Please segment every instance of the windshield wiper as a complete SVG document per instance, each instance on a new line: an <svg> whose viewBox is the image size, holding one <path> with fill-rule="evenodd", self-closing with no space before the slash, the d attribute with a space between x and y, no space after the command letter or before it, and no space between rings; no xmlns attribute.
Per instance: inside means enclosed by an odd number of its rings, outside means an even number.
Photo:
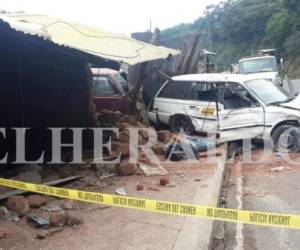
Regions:
<svg viewBox="0 0 300 250"><path fill-rule="evenodd" d="M272 102L268 104L268 106L273 105L279 105L283 103L282 101L275 101L277 102Z"/></svg>

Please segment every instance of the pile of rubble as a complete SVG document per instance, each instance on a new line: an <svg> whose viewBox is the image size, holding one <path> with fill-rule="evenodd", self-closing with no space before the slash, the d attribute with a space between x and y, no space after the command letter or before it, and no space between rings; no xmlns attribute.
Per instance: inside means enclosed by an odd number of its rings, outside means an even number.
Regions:
<svg viewBox="0 0 300 250"><path fill-rule="evenodd" d="M54 233L63 230L63 227L68 226L75 226L80 224L83 222L81 218L74 214L72 211L74 208L74 202L70 200L60 200L60 204L56 205L52 204L58 201L52 199L52 202L48 202L50 198L41 195L35 194L31 194L26 197L22 195L19 195L8 197L5 206L0 206L0 217L1 217L14 222L18 222L24 218L28 223L31 227L38 229L37 234L37 239L42 239L53 234Z"/></svg>
<svg viewBox="0 0 300 250"><path fill-rule="evenodd" d="M156 133L157 137L157 142L152 149L158 159L164 161L167 156L167 150L170 145L183 141L178 135L170 133L168 130L163 130L155 131L155 129L136 120L135 116L104 110L97 116L101 127L116 128L120 129L118 138L115 134L106 134L105 137L112 140L112 151L110 155L106 153L106 157L113 159L121 154L121 162L116 164L97 164L89 163L77 165L73 164L41 165L32 165L20 166L13 168L18 172L8 177L15 180L48 185L55 185L77 180L71 184L71 188L75 188L81 190L92 190L97 192L110 185L114 185L119 178L117 175L125 176L139 174L147 176L159 176L158 185L163 186L169 185L170 180L170 176L167 170L159 164L153 163L140 149L137 155L138 159L134 163L129 161L130 153L130 134L129 129L134 128L138 128L138 142L140 145L148 143L149 137L149 129ZM28 226L37 230L36 235L38 239L42 239L62 230L67 226L76 226L82 223L82 219L76 215L76 206L74 209L74 201L60 199L33 194L26 195L18 192L0 188L0 217L14 222L25 221ZM119 195L126 195L126 189L119 188L114 191ZM144 189L144 185L138 182L136 188L139 192ZM156 187L148 187L155 191L160 190Z"/></svg>
<svg viewBox="0 0 300 250"><path fill-rule="evenodd" d="M136 173L139 164L151 164L150 160L146 156L143 152L139 152L138 157L138 163L130 163L128 158L130 153L129 138L129 128L139 128L138 141L139 145L142 145L148 142L149 138L148 131L147 133L146 129L151 129L155 132L155 129L140 122L136 120L135 116L129 115L125 115L117 111L115 112L104 110L99 114L98 119L102 127L108 127L119 128L119 137L112 136L113 141L112 144L112 151L114 156L121 154L121 162L118 167L118 170L121 175L131 175ZM156 144L152 147L153 152L159 157L164 156L165 152L165 145L174 139L175 135L171 134L169 130L160 130L156 131L158 140Z"/></svg>

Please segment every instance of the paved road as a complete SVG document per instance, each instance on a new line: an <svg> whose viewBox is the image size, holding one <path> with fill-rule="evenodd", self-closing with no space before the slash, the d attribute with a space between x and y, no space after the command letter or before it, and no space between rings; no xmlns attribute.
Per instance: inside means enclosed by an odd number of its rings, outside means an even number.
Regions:
<svg viewBox="0 0 300 250"><path fill-rule="evenodd" d="M287 164L281 157L273 154L272 159L262 164L249 165L243 164L240 161L230 166L231 172L229 180L227 183L227 207L250 210L277 212L296 214L300 214L300 164L296 165ZM270 250L277 250L286 249L295 250L300 249L300 230L295 230L265 227L260 226L236 224L232 223L225 223L225 250L238 250L242 249L249 250L259 249ZM279 166L285 166L284 170L277 172L273 172L272 169Z"/></svg>

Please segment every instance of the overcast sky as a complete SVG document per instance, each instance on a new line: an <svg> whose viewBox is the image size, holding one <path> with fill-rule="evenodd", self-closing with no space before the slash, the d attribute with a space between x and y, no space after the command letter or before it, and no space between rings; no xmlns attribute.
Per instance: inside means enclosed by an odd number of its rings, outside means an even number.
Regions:
<svg viewBox="0 0 300 250"><path fill-rule="evenodd" d="M31 14L45 14L75 21L95 26L110 31L129 34L136 31L144 31L149 29L150 20L152 20L152 27L158 27L164 29L183 22L191 22L201 15L207 5L220 2L220 0L126 0L73 0L0 0L0 9L11 11L24 11Z"/></svg>

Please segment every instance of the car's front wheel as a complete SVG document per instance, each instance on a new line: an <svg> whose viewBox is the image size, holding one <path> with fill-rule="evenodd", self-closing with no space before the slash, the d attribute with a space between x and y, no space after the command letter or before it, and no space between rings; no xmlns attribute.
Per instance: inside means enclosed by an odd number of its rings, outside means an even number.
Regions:
<svg viewBox="0 0 300 250"><path fill-rule="evenodd" d="M283 125L277 128L276 128L272 134L272 136L274 147L274 151L285 152L299 152L300 150L300 128L292 125Z"/></svg>

